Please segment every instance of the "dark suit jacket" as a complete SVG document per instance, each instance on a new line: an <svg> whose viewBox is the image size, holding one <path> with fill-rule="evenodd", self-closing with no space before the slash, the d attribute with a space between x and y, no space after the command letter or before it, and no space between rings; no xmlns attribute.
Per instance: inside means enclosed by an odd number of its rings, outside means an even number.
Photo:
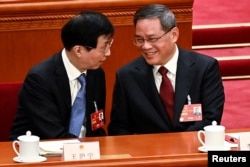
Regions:
<svg viewBox="0 0 250 167"><path fill-rule="evenodd" d="M62 59L61 53L58 53L34 67L30 70L26 78L22 89L19 96L19 104L15 120L11 131L10 140L15 140L19 135L24 135L28 129L35 135L39 136L42 139L77 137L68 133L71 109L71 95L68 77ZM86 136L100 136L105 135L105 132L102 128L94 131L91 130L90 114L95 111L94 104L95 100L99 109L105 109L106 88L105 81L105 75L103 70L100 68L96 70L88 70L86 78L86 126L87 132Z"/></svg>
<svg viewBox="0 0 250 167"><path fill-rule="evenodd" d="M140 57L117 71L116 77L116 81L113 94L113 101L110 122L108 129L109 136L110 135L132 134L136 133L140 134L153 133L169 132L190 131L199 130L208 125L214 120L220 123L223 111L224 101L224 90L219 72L218 61L211 57L192 52L179 49L179 56L177 64L177 69L175 91L174 118L174 122L172 125L162 104L156 87L152 70L152 66L147 64L143 57ZM184 105L187 104L187 95L191 96L192 103L202 103L203 119L202 121L178 122Z"/></svg>

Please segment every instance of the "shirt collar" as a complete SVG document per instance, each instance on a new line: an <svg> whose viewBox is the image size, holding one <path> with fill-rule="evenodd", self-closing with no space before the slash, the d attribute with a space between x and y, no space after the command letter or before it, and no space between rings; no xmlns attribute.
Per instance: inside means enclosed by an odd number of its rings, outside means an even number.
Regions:
<svg viewBox="0 0 250 167"><path fill-rule="evenodd" d="M177 62L179 53L179 49L178 49L177 45L175 45L176 49L176 50L172 58L165 64L163 66L168 69L169 72L175 75L176 75L177 67ZM154 65L153 71L155 75L156 73L157 75L157 73L159 69L162 65Z"/></svg>
<svg viewBox="0 0 250 167"><path fill-rule="evenodd" d="M66 54L65 47L62 51L62 58L67 74L70 81L72 81L78 78L81 74L81 73L69 60ZM86 71L82 72L86 74Z"/></svg>

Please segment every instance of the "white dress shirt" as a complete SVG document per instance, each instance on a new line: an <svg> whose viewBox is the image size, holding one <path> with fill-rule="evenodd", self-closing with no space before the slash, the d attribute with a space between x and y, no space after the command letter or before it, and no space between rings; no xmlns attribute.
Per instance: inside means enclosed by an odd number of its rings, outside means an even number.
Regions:
<svg viewBox="0 0 250 167"><path fill-rule="evenodd" d="M64 48L62 51L62 59L68 76L69 80L70 89L71 93L71 105L73 105L73 103L79 90L81 86L80 82L77 79L82 73L70 62L66 54L66 52ZM83 126L82 125L81 131L79 137L80 138L85 136L86 132L86 128ZM87 71L84 71L84 72L86 76ZM86 115L85 116L86 118Z"/></svg>
<svg viewBox="0 0 250 167"><path fill-rule="evenodd" d="M175 46L176 47L176 51L173 56L164 66L164 67L168 69L167 77L169 78L173 87L174 92L175 90L176 73L177 69L177 63L179 52L178 48L179 47ZM158 71L161 66L159 65L154 65L153 72L154 77L156 86L159 93L160 89L160 86L162 81L162 77L160 73Z"/></svg>

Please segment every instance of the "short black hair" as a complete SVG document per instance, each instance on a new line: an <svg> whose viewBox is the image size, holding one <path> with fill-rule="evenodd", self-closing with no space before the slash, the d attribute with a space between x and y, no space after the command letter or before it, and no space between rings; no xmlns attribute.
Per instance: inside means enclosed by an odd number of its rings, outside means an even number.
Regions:
<svg viewBox="0 0 250 167"><path fill-rule="evenodd" d="M112 24L105 15L99 12L88 10L81 12L68 21L63 27L61 33L61 39L66 50L71 50L73 46L78 45L85 46L89 46L95 48L97 44L97 40L99 36L104 35L112 37L114 34L114 28Z"/></svg>

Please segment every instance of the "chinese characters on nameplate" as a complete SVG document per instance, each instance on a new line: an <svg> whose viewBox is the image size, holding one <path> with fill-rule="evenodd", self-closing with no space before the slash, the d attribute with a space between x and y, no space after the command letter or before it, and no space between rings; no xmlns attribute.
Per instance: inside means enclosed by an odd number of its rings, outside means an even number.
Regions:
<svg viewBox="0 0 250 167"><path fill-rule="evenodd" d="M63 147L63 157L62 157L64 161L84 160L95 160L100 159L100 148L98 140L93 142L89 142L73 143L65 143Z"/></svg>

